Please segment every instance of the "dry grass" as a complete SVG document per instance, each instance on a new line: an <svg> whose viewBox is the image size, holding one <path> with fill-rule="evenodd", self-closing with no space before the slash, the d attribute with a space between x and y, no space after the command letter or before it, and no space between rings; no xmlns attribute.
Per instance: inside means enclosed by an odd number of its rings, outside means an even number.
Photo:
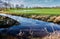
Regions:
<svg viewBox="0 0 60 39"><path fill-rule="evenodd" d="M29 37L32 39L60 39L60 30L58 33L58 31L54 31L56 32L50 33L50 35L43 38L37 37L39 38ZM7 39L18 39L18 38L11 36L7 36Z"/></svg>
<svg viewBox="0 0 60 39"><path fill-rule="evenodd" d="M53 32L50 36L46 36L45 38L42 39L60 39L60 32L54 31L56 32Z"/></svg>

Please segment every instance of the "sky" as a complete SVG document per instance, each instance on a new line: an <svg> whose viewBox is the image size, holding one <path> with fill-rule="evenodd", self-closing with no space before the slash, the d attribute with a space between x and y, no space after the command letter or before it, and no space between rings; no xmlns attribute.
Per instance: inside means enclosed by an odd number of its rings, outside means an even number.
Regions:
<svg viewBox="0 0 60 39"><path fill-rule="evenodd" d="M23 4L26 8L26 6L31 7L37 7L35 6L42 7L51 7L60 6L60 0L2 0L5 1L10 1L10 3L16 5L16 4L20 5Z"/></svg>

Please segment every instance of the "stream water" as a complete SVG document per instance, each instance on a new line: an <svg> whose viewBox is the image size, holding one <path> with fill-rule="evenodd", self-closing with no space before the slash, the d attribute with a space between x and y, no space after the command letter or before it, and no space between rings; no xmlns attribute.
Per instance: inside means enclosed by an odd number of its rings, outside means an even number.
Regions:
<svg viewBox="0 0 60 39"><path fill-rule="evenodd" d="M4 14L0 14L0 15L5 16L6 16L13 19L18 21L20 24L19 25L15 25L11 27L7 30L7 33L12 35L16 35L21 31L19 30L23 31L28 30L29 31L30 30L35 31L40 33L40 31L44 31L43 32L45 31L50 33L51 32L56 31L60 31L60 25L52 23L42 21L29 18L25 18L23 17L10 15ZM0 28L0 33L2 33L6 32L4 28ZM43 34L42 32L41 34Z"/></svg>

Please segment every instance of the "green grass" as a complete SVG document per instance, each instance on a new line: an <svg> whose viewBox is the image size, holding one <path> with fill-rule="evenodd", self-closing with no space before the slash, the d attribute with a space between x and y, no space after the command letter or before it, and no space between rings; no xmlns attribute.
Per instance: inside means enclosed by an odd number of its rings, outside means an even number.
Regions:
<svg viewBox="0 0 60 39"><path fill-rule="evenodd" d="M20 15L18 14L30 15L41 15L39 14L46 15L60 15L60 8L44 8L40 9L11 9L4 12L9 12L11 14L17 14Z"/></svg>

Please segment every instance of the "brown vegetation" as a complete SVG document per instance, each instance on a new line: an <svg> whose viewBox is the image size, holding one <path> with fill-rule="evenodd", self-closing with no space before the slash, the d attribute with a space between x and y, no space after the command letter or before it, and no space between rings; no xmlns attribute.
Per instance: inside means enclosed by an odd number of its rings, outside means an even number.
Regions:
<svg viewBox="0 0 60 39"><path fill-rule="evenodd" d="M50 33L50 35L43 38L37 37L30 37L30 39L60 39L60 32L56 31L52 33ZM21 39L21 37L19 37L7 35L7 36L1 38L6 39L19 39L17 38Z"/></svg>
<svg viewBox="0 0 60 39"><path fill-rule="evenodd" d="M39 16L35 15L31 15L33 16L30 16L30 18L36 19L48 22L52 22L55 23L60 24L60 16L56 16L44 15L37 15Z"/></svg>

